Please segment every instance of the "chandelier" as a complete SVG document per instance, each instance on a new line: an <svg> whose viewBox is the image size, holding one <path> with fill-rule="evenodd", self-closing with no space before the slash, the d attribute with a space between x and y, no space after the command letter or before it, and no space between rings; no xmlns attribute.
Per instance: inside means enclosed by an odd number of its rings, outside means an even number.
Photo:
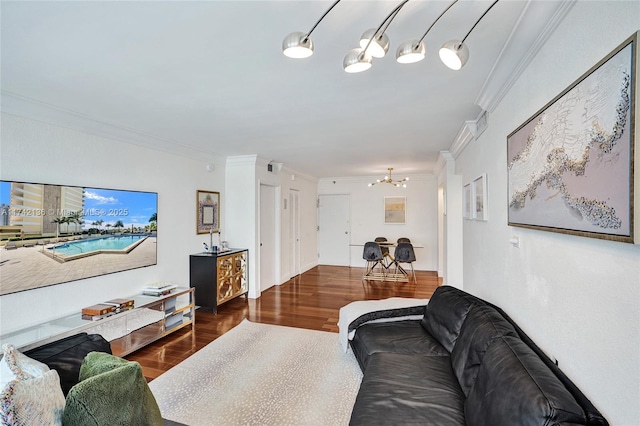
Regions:
<svg viewBox="0 0 640 426"><path fill-rule="evenodd" d="M361 72L371 68L373 59L384 57L389 49L390 43L386 31L393 20L409 0L402 0L386 17L377 28L370 28L363 33L359 42L360 47L348 52L343 61L343 67L346 72L351 73ZM451 40L443 44L439 51L440 58L447 67L454 70L459 70L465 65L469 57L469 51L467 46L464 42L481 20L499 0L494 0L461 40ZM309 32L295 32L286 36L282 45L283 54L292 58L307 58L313 54L314 45L310 37L312 32L325 17L341 0L336 0L315 23ZM423 60L426 55L426 48L423 41L431 29L458 0L453 0L440 14L433 22L419 40L410 40L399 45L396 54L397 63L405 64L417 62Z"/></svg>
<svg viewBox="0 0 640 426"><path fill-rule="evenodd" d="M369 183L368 186L370 187L379 183L386 183L394 185L396 187L401 187L405 188L407 187L406 183L409 179L409 177L406 177L400 180L393 181L392 176L392 172L393 168L388 168L389 174L383 177L385 178L381 179L377 179L376 182Z"/></svg>

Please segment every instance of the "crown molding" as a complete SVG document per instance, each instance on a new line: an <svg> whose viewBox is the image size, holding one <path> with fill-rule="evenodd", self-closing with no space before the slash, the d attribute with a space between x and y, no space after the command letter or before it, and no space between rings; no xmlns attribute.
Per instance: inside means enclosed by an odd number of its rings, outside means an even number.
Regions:
<svg viewBox="0 0 640 426"><path fill-rule="evenodd" d="M369 176L358 176L336 177L325 177L318 179L318 183L334 182L343 184L356 183L360 184L363 183L367 184L380 178L381 175ZM426 182L435 180L435 175L431 174L402 174L404 175L394 176L395 178L409 177L408 186L413 182Z"/></svg>
<svg viewBox="0 0 640 426"><path fill-rule="evenodd" d="M89 116L60 107L3 90L0 90L0 108L2 112L69 129L83 132L89 134L168 153L200 160L204 158L211 159L216 157L210 153L173 140L158 137L138 130L102 121Z"/></svg>
<svg viewBox="0 0 640 426"><path fill-rule="evenodd" d="M256 166L259 167L266 169L266 167L270 164L276 165L274 164L276 163L272 163L272 161L263 157L257 155L252 156L256 159L255 162Z"/></svg>
<svg viewBox="0 0 640 426"><path fill-rule="evenodd" d="M529 0L501 51L494 65L475 100L475 104L487 111L492 113L503 98L520 76L553 32L559 25L569 11L575 4L577 0L569 0L560 2Z"/></svg>
<svg viewBox="0 0 640 426"><path fill-rule="evenodd" d="M239 166L252 165L257 166L259 157L254 154L252 155L230 156L226 158L226 166ZM268 164L268 161L263 164L265 165Z"/></svg>
<svg viewBox="0 0 640 426"><path fill-rule="evenodd" d="M442 171L445 167L447 163L447 159L445 155L451 156L450 155L448 151L441 151L436 162L436 164L434 168L434 175L439 176Z"/></svg>
<svg viewBox="0 0 640 426"><path fill-rule="evenodd" d="M303 179L312 183L318 183L319 179L318 178L288 167L287 166L283 166L281 172L281 174L288 175L292 176L292 180L299 179L297 178Z"/></svg>
<svg viewBox="0 0 640 426"><path fill-rule="evenodd" d="M434 171L435 176L440 176L441 172L447 168L450 172L454 172L455 160L453 156L449 151L440 151Z"/></svg>
<svg viewBox="0 0 640 426"><path fill-rule="evenodd" d="M455 158L461 153L472 140L474 140L474 136L476 129L476 121L474 120L465 121L465 122L456 136L454 140L449 149L450 154Z"/></svg>

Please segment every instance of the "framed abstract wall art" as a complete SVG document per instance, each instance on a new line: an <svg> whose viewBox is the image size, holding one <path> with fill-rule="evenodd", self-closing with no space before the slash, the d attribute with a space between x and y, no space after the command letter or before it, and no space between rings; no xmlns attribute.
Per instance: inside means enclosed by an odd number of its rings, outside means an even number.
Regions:
<svg viewBox="0 0 640 426"><path fill-rule="evenodd" d="M220 222L220 196L219 192L214 192L197 190L197 197L196 201L197 205L197 219L196 223L197 229L197 234L215 233L219 232Z"/></svg>
<svg viewBox="0 0 640 426"><path fill-rule="evenodd" d="M384 196L384 224L406 224L406 197L402 196Z"/></svg>
<svg viewBox="0 0 640 426"><path fill-rule="evenodd" d="M633 242L633 206L635 123L635 95L637 80L636 70L637 34L634 34L507 137L508 187L508 225L625 242Z"/></svg>

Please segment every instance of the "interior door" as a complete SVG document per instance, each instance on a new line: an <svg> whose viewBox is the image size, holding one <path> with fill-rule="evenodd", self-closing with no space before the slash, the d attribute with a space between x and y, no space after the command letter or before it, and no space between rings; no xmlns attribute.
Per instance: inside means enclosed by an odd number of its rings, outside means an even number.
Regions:
<svg viewBox="0 0 640 426"><path fill-rule="evenodd" d="M275 265L276 257L275 253L276 249L276 236L275 232L276 226L275 191L275 187L260 184L260 263L260 291L263 291L273 286L276 282Z"/></svg>
<svg viewBox="0 0 640 426"><path fill-rule="evenodd" d="M328 265L349 266L350 262L350 196L345 194L339 194L335 195L319 195L318 200L318 248L319 264Z"/></svg>
<svg viewBox="0 0 640 426"><path fill-rule="evenodd" d="M291 276L294 277L300 274L301 270L300 265L300 227L299 204L299 191L291 189L289 193L290 234L289 232L290 238L290 266Z"/></svg>

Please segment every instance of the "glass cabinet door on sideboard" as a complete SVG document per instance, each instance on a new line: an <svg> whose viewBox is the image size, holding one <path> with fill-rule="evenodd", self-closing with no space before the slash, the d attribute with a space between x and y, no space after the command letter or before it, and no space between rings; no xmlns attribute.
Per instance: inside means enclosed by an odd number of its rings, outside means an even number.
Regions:
<svg viewBox="0 0 640 426"><path fill-rule="evenodd" d="M215 314L219 305L238 296L246 294L248 290L247 269L248 250L244 249L232 249L228 251L217 253L198 253L190 256L190 286L196 289L195 298L195 304L202 308L212 310Z"/></svg>

